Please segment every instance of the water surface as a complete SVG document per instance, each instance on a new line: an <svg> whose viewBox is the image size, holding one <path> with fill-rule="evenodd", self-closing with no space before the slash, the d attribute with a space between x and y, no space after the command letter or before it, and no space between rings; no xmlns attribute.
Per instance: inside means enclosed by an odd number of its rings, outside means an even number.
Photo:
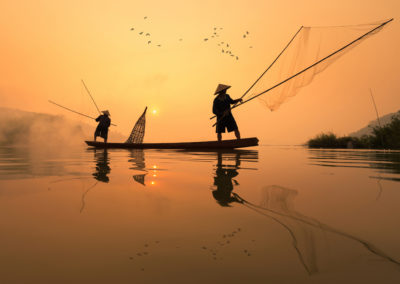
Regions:
<svg viewBox="0 0 400 284"><path fill-rule="evenodd" d="M201 152L142 150L95 150L86 149L34 151L28 148L0 148L0 240L2 247L0 254L0 283L400 283L400 233L399 227L400 205L400 152L329 150L310 150L300 147L274 147L260 146L246 150L219 152Z"/></svg>

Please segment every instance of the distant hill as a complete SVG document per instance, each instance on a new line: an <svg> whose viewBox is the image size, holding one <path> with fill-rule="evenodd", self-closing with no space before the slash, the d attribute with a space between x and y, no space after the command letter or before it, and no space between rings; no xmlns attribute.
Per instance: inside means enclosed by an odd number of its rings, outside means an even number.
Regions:
<svg viewBox="0 0 400 284"><path fill-rule="evenodd" d="M355 132L349 134L349 136L356 137L361 137L364 135L368 135L372 134L372 128L379 125L378 122L377 118L376 120L370 121L367 126ZM391 122L392 117L395 115L400 115L400 111L398 111L398 112L385 115L379 118L382 125L382 126L387 124Z"/></svg>
<svg viewBox="0 0 400 284"><path fill-rule="evenodd" d="M88 124L70 120L60 115L54 115L42 113L29 112L15 109L5 108L0 108L0 146L34 146L42 147L55 146L60 147L80 145L84 143L83 141L88 139L92 140L95 128L95 124L90 125ZM123 141L127 138L111 128L110 129L109 136L111 141Z"/></svg>

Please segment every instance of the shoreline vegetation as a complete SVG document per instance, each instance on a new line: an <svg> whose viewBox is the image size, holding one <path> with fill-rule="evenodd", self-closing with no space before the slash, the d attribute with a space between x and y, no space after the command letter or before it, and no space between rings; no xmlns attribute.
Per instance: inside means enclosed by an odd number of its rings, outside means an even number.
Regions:
<svg viewBox="0 0 400 284"><path fill-rule="evenodd" d="M390 122L382 127L376 126L371 127L372 129L372 134L359 137L346 136L340 137L331 132L318 134L317 136L309 140L306 144L309 148L316 148L359 149L383 149L400 150L400 114L397 114L392 117Z"/></svg>

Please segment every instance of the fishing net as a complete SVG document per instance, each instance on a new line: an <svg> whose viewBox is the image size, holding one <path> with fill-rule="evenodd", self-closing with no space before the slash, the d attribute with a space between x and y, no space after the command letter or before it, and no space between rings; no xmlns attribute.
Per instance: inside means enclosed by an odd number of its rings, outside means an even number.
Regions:
<svg viewBox="0 0 400 284"><path fill-rule="evenodd" d="M248 96L244 102L258 97L271 111L277 110L285 101L299 93L301 88L306 86L312 82L315 76L323 71L342 56L348 52L366 39L382 30L390 20L388 21L368 24L347 26L313 27L302 27L295 35L278 57L248 91Z"/></svg>
<svg viewBox="0 0 400 284"><path fill-rule="evenodd" d="M146 120L145 116L147 109L147 107L146 107L142 115L141 115L136 123L133 128L129 137L126 141L125 143L139 143L137 144L143 143L143 141L145 133L145 128Z"/></svg>

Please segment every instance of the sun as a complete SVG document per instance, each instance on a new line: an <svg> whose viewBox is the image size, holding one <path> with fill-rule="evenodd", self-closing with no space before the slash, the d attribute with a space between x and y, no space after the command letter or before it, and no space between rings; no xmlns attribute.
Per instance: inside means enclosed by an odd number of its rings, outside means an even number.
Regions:
<svg viewBox="0 0 400 284"><path fill-rule="evenodd" d="M152 114L155 115L157 114L157 110L155 108L153 111L152 109Z"/></svg>

